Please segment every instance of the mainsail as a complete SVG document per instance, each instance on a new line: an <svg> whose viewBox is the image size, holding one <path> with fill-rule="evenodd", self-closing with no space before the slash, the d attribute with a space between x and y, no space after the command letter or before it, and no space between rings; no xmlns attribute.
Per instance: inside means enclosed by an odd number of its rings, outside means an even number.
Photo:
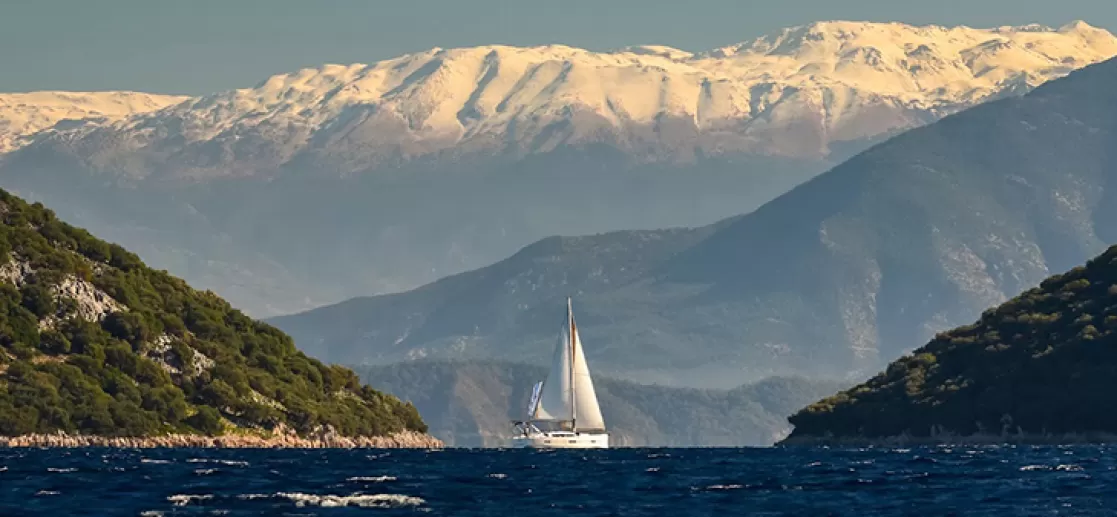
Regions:
<svg viewBox="0 0 1117 517"><path fill-rule="evenodd" d="M565 326L555 349L550 371L544 381L542 392L539 402L535 409L534 419L539 420L546 420L569 421L573 417L571 391L572 369L571 350L569 334Z"/></svg>
<svg viewBox="0 0 1117 517"><path fill-rule="evenodd" d="M604 423L596 396L590 373L568 299L568 309L567 318L555 349L551 369L543 384L542 392L533 414L533 419L545 421L570 421L574 429L591 431L596 430L604 430Z"/></svg>

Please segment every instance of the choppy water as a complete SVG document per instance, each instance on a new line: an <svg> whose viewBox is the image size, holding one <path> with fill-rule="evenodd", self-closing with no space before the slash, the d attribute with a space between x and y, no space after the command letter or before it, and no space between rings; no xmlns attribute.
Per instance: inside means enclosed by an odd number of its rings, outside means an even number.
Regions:
<svg viewBox="0 0 1117 517"><path fill-rule="evenodd" d="M460 450L423 451L407 450L122 450L118 449L0 450L0 516L100 515L509 515L540 516L623 515L627 516L750 515L1117 515L1117 448L1100 446L1062 447L940 447L901 449L774 448L770 449L617 449L602 451Z"/></svg>

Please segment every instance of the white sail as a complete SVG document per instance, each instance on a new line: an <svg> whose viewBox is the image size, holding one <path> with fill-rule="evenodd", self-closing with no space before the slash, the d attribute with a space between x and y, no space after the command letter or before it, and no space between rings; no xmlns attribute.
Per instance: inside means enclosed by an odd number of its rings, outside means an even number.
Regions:
<svg viewBox="0 0 1117 517"><path fill-rule="evenodd" d="M605 426L596 395L587 362L584 355L582 346L576 325L573 325L574 349L574 367L575 421L577 429L592 430L604 430Z"/></svg>
<svg viewBox="0 0 1117 517"><path fill-rule="evenodd" d="M572 379L572 361L569 329L565 323L556 345L550 372L544 381L539 403L535 408L534 419L539 420L571 420L573 416L572 411L571 383Z"/></svg>
<svg viewBox="0 0 1117 517"><path fill-rule="evenodd" d="M536 420L573 421L575 429L596 430L604 430L605 426L580 338L570 307L568 306L567 318L555 348L551 369L543 384L538 404L533 404L534 412L530 414Z"/></svg>

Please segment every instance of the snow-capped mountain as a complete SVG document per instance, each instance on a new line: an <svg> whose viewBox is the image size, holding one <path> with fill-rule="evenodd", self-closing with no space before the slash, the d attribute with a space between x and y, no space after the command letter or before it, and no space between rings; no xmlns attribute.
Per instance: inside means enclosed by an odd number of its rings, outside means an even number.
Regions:
<svg viewBox="0 0 1117 517"><path fill-rule="evenodd" d="M696 54L663 46L638 46L600 53L566 46L434 49L372 64L327 65L274 76L253 87L186 99L154 97L115 111L99 107L95 122L52 125L0 156L0 187L56 208L60 216L139 252L149 264L180 274L195 285L214 290L258 316L292 312L346 298L408 289L444 276L495 262L544 236L699 225L751 211L843 159L898 132L992 98L1014 94L1117 54L1117 37L1078 21L1057 29L1035 26L981 29L852 22L823 22L785 30L748 42ZM0 110L0 120L26 117L23 110ZM45 95L40 112L57 104L60 94ZM78 116L80 103L63 117Z"/></svg>
<svg viewBox="0 0 1117 517"><path fill-rule="evenodd" d="M1021 92L1080 67L1117 55L1117 37L1079 21L1056 29L1034 25L988 29L851 22L822 22L788 29L752 41L697 54L662 46L637 46L610 52L595 52L559 45L525 48L502 46L431 50L371 64L327 65L274 76L256 86L195 98L168 109L103 125L61 131L45 145L61 142L94 168L115 168L136 177L161 172L198 178L218 174L265 175L286 164L306 164L350 173L422 157L541 153L566 145L606 143L642 161L688 161L694 157L738 153L814 158L826 157L837 143L862 141L930 121L995 96Z"/></svg>
<svg viewBox="0 0 1117 517"><path fill-rule="evenodd" d="M0 153L11 151L30 142L30 137L65 120L106 123L119 120L134 114L147 113L187 100L187 96L158 95L145 93L113 91L107 92L77 92L42 91L27 93L0 93Z"/></svg>

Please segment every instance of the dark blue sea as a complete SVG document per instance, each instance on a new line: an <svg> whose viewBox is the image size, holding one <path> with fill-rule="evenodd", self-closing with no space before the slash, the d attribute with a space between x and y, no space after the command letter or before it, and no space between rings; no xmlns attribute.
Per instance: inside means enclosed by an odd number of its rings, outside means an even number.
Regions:
<svg viewBox="0 0 1117 517"><path fill-rule="evenodd" d="M1102 446L1028 446L839 449L809 448L698 449L617 449L598 451L466 450L244 450L0 449L0 512L1 516L116 515L301 515L592 516L785 515L789 516L942 515L1117 515L1117 448Z"/></svg>

